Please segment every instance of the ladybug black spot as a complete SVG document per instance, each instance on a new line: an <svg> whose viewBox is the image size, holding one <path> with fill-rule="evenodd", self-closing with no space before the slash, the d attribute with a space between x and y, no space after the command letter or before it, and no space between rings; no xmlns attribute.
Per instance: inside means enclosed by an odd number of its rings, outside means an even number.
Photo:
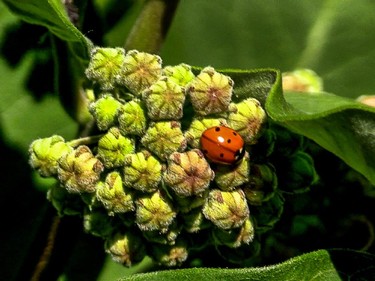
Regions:
<svg viewBox="0 0 375 281"><path fill-rule="evenodd" d="M220 157L223 158L224 156L224 154L222 153L220 153Z"/></svg>
<svg viewBox="0 0 375 281"><path fill-rule="evenodd" d="M237 136L237 133L236 132L232 132L234 136Z"/></svg>
<svg viewBox="0 0 375 281"><path fill-rule="evenodd" d="M231 139L227 139L227 143L231 143Z"/></svg>
<svg viewBox="0 0 375 281"><path fill-rule="evenodd" d="M221 131L220 130L220 127L216 127L215 130L217 132Z"/></svg>
<svg viewBox="0 0 375 281"><path fill-rule="evenodd" d="M207 154L208 152L205 148L203 151L203 154Z"/></svg>

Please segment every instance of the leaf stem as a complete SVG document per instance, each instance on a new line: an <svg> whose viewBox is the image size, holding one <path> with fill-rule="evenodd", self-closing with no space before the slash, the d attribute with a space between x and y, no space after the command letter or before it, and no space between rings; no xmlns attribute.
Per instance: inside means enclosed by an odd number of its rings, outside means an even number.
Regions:
<svg viewBox="0 0 375 281"><path fill-rule="evenodd" d="M66 143L73 147L76 147L80 145L87 145L97 143L99 140L104 134L100 134L102 135L90 136L84 137L72 140Z"/></svg>

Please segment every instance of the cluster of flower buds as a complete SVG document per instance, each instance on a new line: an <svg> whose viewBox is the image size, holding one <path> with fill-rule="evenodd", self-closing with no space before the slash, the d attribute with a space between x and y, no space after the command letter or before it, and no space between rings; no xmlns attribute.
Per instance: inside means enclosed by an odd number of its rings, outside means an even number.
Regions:
<svg viewBox="0 0 375 281"><path fill-rule="evenodd" d="M202 249L208 246L215 248L222 257L234 261L242 259L243 251L252 258L259 250L259 234L271 228L280 216L284 201L278 189L279 182L275 166L268 159L276 159L275 153L291 156L277 145L278 136L267 122L266 114L258 100L250 97L233 103L232 96L235 85L230 77L210 67L197 70L185 64L163 67L159 56L134 50L126 52L121 48L95 48L91 54L91 60L86 71L87 78L92 82L92 90L96 94L88 108L96 123L97 135L69 141L57 136L35 140L30 147L30 164L42 177L55 177L59 182L48 191L48 197L60 215L82 215L84 228L88 233L104 238L106 251L117 261L127 266L140 262L147 254L157 263L166 266L178 266L187 260L192 249ZM229 127L242 137L241 158L232 163L215 163L202 152L200 140L205 131L213 127ZM213 138L213 154L222 149L232 154L230 139L224 146L218 146ZM306 166L313 167L311 159L295 152L296 159L304 162ZM285 183L294 180L284 176ZM201 235L206 239L197 239Z"/></svg>

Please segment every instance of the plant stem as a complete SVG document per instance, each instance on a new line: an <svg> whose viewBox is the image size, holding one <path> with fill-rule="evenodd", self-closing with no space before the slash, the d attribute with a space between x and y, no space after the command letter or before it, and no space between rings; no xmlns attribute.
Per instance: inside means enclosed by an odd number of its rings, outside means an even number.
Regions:
<svg viewBox="0 0 375 281"><path fill-rule="evenodd" d="M160 52L161 47L172 21L173 16L179 3L179 0L147 0L127 39L125 45L125 50L133 49L156 54Z"/></svg>

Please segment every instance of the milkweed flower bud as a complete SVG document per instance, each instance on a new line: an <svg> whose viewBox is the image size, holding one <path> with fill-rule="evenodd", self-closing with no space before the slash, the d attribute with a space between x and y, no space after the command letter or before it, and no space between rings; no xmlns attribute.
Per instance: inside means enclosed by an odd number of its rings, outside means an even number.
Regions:
<svg viewBox="0 0 375 281"><path fill-rule="evenodd" d="M93 116L99 130L103 131L107 130L116 123L118 111L121 106L120 102L110 95L106 94L108 95L104 95L94 102L89 105L89 111Z"/></svg>
<svg viewBox="0 0 375 281"><path fill-rule="evenodd" d="M159 161L153 156L146 152L140 152L135 154L129 154L125 157L124 174L124 186L138 190L144 192L153 192L157 189L162 177L161 173L162 167Z"/></svg>
<svg viewBox="0 0 375 281"><path fill-rule="evenodd" d="M229 105L231 101L234 81L230 77L215 71L212 67L207 67L202 70L200 74L193 79L189 84L187 90L190 96L193 107L196 113L200 115L207 115L217 113L221 113L227 111Z"/></svg>
<svg viewBox="0 0 375 281"><path fill-rule="evenodd" d="M90 62L85 72L87 77L95 82L99 83L102 90L106 91L110 91L114 89L116 85L116 81L121 72L122 66L125 60L125 50L122 48L105 48L97 47L92 50Z"/></svg>
<svg viewBox="0 0 375 281"><path fill-rule="evenodd" d="M177 238L181 231L181 226L179 226L175 223L173 223L168 229L166 232L161 233L161 232L157 230L153 231L142 231L142 233L146 240L155 243L167 245L174 245Z"/></svg>
<svg viewBox="0 0 375 281"><path fill-rule="evenodd" d="M141 142L148 150L152 152L156 155L162 160L166 160L168 156L174 152L183 151L186 147L186 141L182 132L180 123L173 121L167 121L165 122L156 122L150 125L150 126L141 140Z"/></svg>
<svg viewBox="0 0 375 281"><path fill-rule="evenodd" d="M177 84L167 77L163 77L160 79L143 92L143 98L146 104L147 108L148 115L151 120L177 120L182 118L183 112L183 107L185 100L185 93L183 89Z"/></svg>
<svg viewBox="0 0 375 281"><path fill-rule="evenodd" d="M200 139L204 131L209 128L219 126L227 126L227 123L225 119L219 118L218 119L214 118L195 118L191 123L189 128L188 129L185 133L185 137L189 145L194 148L200 148Z"/></svg>
<svg viewBox="0 0 375 281"><path fill-rule="evenodd" d="M249 209L246 200L245 195L241 189L239 189L232 191L222 191L217 189L213 189L209 194L206 202L202 210L205 217L212 222L218 227L222 229L230 229L234 228L241 227L249 215Z"/></svg>
<svg viewBox="0 0 375 281"><path fill-rule="evenodd" d="M59 165L57 170L58 174L58 179L62 184L69 192L76 193L90 193L95 191L96 184L99 180L101 172L104 170L104 166L99 159L95 158L91 151L87 146L81 145L71 152L62 156L58 162Z"/></svg>
<svg viewBox="0 0 375 281"><path fill-rule="evenodd" d="M181 240L180 240L173 245L156 245L152 247L151 251L151 255L155 262L161 265L169 267L173 267L181 265L187 259L188 255L188 251L186 243Z"/></svg>
<svg viewBox="0 0 375 281"><path fill-rule="evenodd" d="M130 267L143 260L146 255L146 250L144 241L141 239L141 235L128 231L125 233L118 232L106 239L105 244L105 251L111 256L113 260L125 266Z"/></svg>
<svg viewBox="0 0 375 281"><path fill-rule="evenodd" d="M138 96L146 89L154 83L161 77L162 71L162 61L159 56L142 52L138 52L137 50L130 50L125 56L121 75L117 78L119 83L126 86L132 93Z"/></svg>
<svg viewBox="0 0 375 281"><path fill-rule="evenodd" d="M192 210L199 207L203 206L204 203L209 192L209 189L206 189L206 190L199 194L195 196L180 196L174 193L172 194L173 198L174 205L175 205L179 212L184 213L188 213Z"/></svg>
<svg viewBox="0 0 375 281"><path fill-rule="evenodd" d="M319 92L323 91L323 80L313 71L309 69L298 69L291 72L287 72L282 74L282 85L284 90L294 91L299 92Z"/></svg>
<svg viewBox="0 0 375 281"><path fill-rule="evenodd" d="M213 237L215 241L215 244L221 245L225 245L232 248L237 248L245 244L248 244L252 242L254 238L254 227L252 222L250 218L247 218L243 225L241 227L227 230L225 230L218 228L214 228L212 232Z"/></svg>
<svg viewBox="0 0 375 281"><path fill-rule="evenodd" d="M59 184L55 184L48 190L47 194L47 198L51 203L56 210L59 216L68 215L78 215L82 214L85 206L84 202L79 194L73 194L68 192L65 188L60 186Z"/></svg>
<svg viewBox="0 0 375 281"><path fill-rule="evenodd" d="M213 225L206 219L202 212L200 208L197 208L187 213L182 216L184 223L183 225L185 230L189 233L196 233L200 231L201 230L209 228L209 227Z"/></svg>
<svg viewBox="0 0 375 281"><path fill-rule="evenodd" d="M177 215L173 208L171 203L164 194L161 193L161 191L157 191L151 194L144 195L136 200L136 218L135 220L139 228L144 231L150 231L157 230L163 233L167 231L169 226L171 225Z"/></svg>
<svg viewBox="0 0 375 281"><path fill-rule="evenodd" d="M195 149L182 153L174 153L169 157L167 170L164 175L164 181L178 196L188 196L200 194L206 190L209 186L214 177L214 173L209 164L199 149Z"/></svg>
<svg viewBox="0 0 375 281"><path fill-rule="evenodd" d="M114 171L110 173L106 176L105 182L99 182L97 185L97 190L96 192L97 198L104 206L107 210L109 215L112 216L119 213L124 213L136 210L133 201L133 197L129 190L124 188L122 179L119 172Z"/></svg>
<svg viewBox="0 0 375 281"><path fill-rule="evenodd" d="M87 208L83 216L83 225L85 232L89 233L95 236L105 238L109 236L114 230L117 226L115 222L114 223L114 218L109 218L107 214L104 210L102 210L88 211Z"/></svg>
<svg viewBox="0 0 375 281"><path fill-rule="evenodd" d="M98 152L97 156L103 163L106 168L111 168L118 167L122 166L125 162L125 156L130 153L133 153L135 149L134 141L133 140L122 135L117 127L113 127L102 137L101 137L98 143Z"/></svg>
<svg viewBox="0 0 375 281"><path fill-rule="evenodd" d="M57 135L53 135L52 137L34 140L31 144L29 148L29 156L30 154L29 162L33 169L34 169L43 177L51 177L57 175L58 160L64 155L74 150L72 147L68 145L62 137Z"/></svg>
<svg viewBox="0 0 375 281"><path fill-rule="evenodd" d="M194 79L195 76L191 70L191 66L183 63L175 66L167 66L163 68L163 75L168 77L177 84L182 87L186 86L190 81Z"/></svg>
<svg viewBox="0 0 375 281"><path fill-rule="evenodd" d="M262 126L266 120L266 114L261 105L259 101L253 98L250 98L236 104L231 104L229 110L232 111L227 118L228 124L231 128L237 131L242 137L247 144L254 144L259 136Z"/></svg>
<svg viewBox="0 0 375 281"><path fill-rule="evenodd" d="M137 99L133 99L132 101L128 102L121 107L119 113L118 120L119 124L119 128L122 134L127 135L132 135L141 136L145 133L146 127L147 121L146 123L146 118L145 109L141 101Z"/></svg>
<svg viewBox="0 0 375 281"><path fill-rule="evenodd" d="M220 189L225 191L232 190L241 185L249 181L250 176L249 175L250 171L249 154L246 152L242 160L238 165L234 166L223 165L219 165L215 171L215 181L217 185Z"/></svg>

